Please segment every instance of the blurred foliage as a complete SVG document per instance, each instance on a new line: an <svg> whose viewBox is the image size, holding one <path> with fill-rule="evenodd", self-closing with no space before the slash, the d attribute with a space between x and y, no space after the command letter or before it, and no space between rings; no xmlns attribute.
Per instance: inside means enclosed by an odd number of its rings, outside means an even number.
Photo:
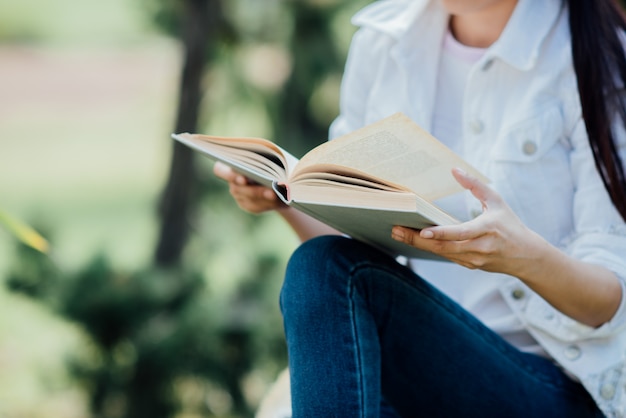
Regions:
<svg viewBox="0 0 626 418"><path fill-rule="evenodd" d="M68 363L73 376L88 392L94 418L150 418L186 416L223 417L249 417L268 383L287 362L277 298L285 262L285 251L297 243L268 216L253 216L237 211L224 186L210 175L210 165L203 159L194 175L189 204L193 207L178 218L192 231L177 262L166 265L141 265L130 271L119 270L105 255L96 255L76 272L57 266L53 258L19 243L5 283L10 290L36 300L60 317L77 325L87 336L89 343L85 353L75 354ZM197 121L193 121L199 131L228 135L264 136L274 140L298 156L326 139L328 126L337 113L339 80L352 29L348 17L370 0L220 0L220 16L212 16L211 37L203 53L206 66L202 79ZM154 28L181 41L186 23L182 0L143 0L137 3ZM197 3L215 3L219 0L184 0ZM172 182L173 189L181 187L180 179ZM229 290L217 291L218 283Z"/></svg>
<svg viewBox="0 0 626 418"><path fill-rule="evenodd" d="M209 65L204 87L205 97L199 129L225 135L265 136L284 146L297 156L302 155L311 148L327 139L328 126L338 113L338 89L348 44L354 29L349 23L350 15L373 0L215 0L220 6L220 16L213 16L214 36L206 52ZM158 29L177 38L182 32L180 16L185 15L181 0L142 0Z"/></svg>
<svg viewBox="0 0 626 418"><path fill-rule="evenodd" d="M276 319L258 298L262 282L256 278L245 279L231 302L229 311L223 311L207 289L202 275L192 271L150 267L133 273L117 272L103 256L96 257L83 269L73 274L64 273L56 268L49 257L23 244L19 248L19 258L5 281L10 290L25 294L41 302L53 312L78 325L85 330L91 342L89 355L72 357L69 362L73 376L83 383L89 394L93 416L105 418L148 418L171 417L182 411L207 416L246 416L251 414L250 400L244 392L244 380L254 369L267 367L269 357L284 358L281 333ZM253 262L260 275L275 274L278 259L262 258ZM178 384L205 393L191 402ZM221 400L213 400L209 393L223 393ZM265 335L255 335L255 327L260 325ZM263 324L273 324L269 331Z"/></svg>

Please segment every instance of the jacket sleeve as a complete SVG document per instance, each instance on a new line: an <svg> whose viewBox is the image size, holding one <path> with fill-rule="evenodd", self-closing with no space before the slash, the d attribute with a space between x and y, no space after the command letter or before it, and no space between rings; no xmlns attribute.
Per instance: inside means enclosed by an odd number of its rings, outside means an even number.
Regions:
<svg viewBox="0 0 626 418"><path fill-rule="evenodd" d="M572 138L573 149L570 158L575 188L573 205L574 209L575 234L567 244L567 250L572 256L588 262L602 265L612 270L619 276L626 278L626 224L612 203L596 168L586 134L584 123L580 120L575 126ZM623 127L618 126L614 130L617 142L617 147L624 165L626 161L626 137Z"/></svg>
<svg viewBox="0 0 626 418"><path fill-rule="evenodd" d="M573 205L574 209L575 233L566 244L566 251L573 257L589 263L603 266L614 272L621 281L623 286L626 279L626 224L612 203L595 165L582 118L576 125L572 134L573 150L571 156L571 165L576 189ZM614 126L617 148L622 160L622 164L626 163L626 137L623 126L620 122ZM615 330L623 327L626 323L626 316L625 301L623 296L621 306L616 316L603 327L607 331Z"/></svg>
<svg viewBox="0 0 626 418"><path fill-rule="evenodd" d="M626 243L626 224L613 205L596 168L583 121L579 119L575 124L571 137L572 150L570 156L571 169L575 187L575 192L573 196L574 220L575 224L573 233L563 244L564 251L574 258L588 263L602 266L614 272L622 284L622 300L617 312L611 320L598 328L593 328L579 323L556 312L548 312L553 309L540 299L530 301L526 311L527 320L533 325L546 331L562 341L569 341L602 338L616 334L626 328ZM626 162L626 137L623 127L619 126L614 131L616 135L618 150L621 154L622 162ZM546 321L545 317L553 317L554 321Z"/></svg>
<svg viewBox="0 0 626 418"><path fill-rule="evenodd" d="M385 42L384 36L369 28L359 28L353 37L350 47L341 84L340 97L340 113L330 126L329 138L333 139L348 133L365 125L370 91L376 77L377 69L375 56Z"/></svg>

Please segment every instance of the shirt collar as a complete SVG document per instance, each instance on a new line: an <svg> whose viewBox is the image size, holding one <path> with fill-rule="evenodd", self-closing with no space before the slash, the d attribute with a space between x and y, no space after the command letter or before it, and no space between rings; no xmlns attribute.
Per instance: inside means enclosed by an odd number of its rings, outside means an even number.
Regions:
<svg viewBox="0 0 626 418"><path fill-rule="evenodd" d="M517 5L511 17L499 39L488 50L484 58L498 57L512 66L521 70L529 70L535 65L542 44L551 31L563 8L561 0L519 0ZM383 33L391 37L396 41L411 44L405 37L413 25L423 25L432 26L433 20L438 22L447 21L446 12L437 0L380 0L359 11L353 18L352 22L357 26L370 28ZM422 19L427 9L429 19Z"/></svg>

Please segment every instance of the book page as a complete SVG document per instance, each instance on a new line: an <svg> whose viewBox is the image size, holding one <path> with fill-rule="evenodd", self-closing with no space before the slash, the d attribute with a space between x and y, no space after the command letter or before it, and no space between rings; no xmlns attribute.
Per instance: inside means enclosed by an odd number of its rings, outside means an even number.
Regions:
<svg viewBox="0 0 626 418"><path fill-rule="evenodd" d="M273 181L286 181L290 172L294 169L298 162L297 158L271 141L260 138L249 138L221 137L206 135L184 133L171 135L173 138L199 152L205 156L215 161L220 161L230 166L238 172L263 185L270 187Z"/></svg>
<svg viewBox="0 0 626 418"><path fill-rule="evenodd" d="M300 173L317 171L317 164L331 164L355 169L408 188L425 199L431 201L463 190L451 174L452 168L458 167L484 181L488 181L484 176L444 145L418 126L403 114L396 114L390 117L341 137L318 146L302 158L292 177L298 177Z"/></svg>

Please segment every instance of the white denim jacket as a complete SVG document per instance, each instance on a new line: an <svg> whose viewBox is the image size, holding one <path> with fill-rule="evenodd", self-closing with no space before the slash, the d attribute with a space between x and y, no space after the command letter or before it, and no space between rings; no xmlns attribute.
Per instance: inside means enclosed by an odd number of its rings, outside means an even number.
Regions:
<svg viewBox="0 0 626 418"><path fill-rule="evenodd" d="M491 183L526 225L575 258L611 269L623 282L626 277L626 225L613 206L597 173L582 121L575 74L572 67L567 12L560 0L520 0L500 39L492 45L469 74L463 104L463 157L491 179ZM440 49L448 21L447 13L436 0L380 0L355 15L353 22L360 27L353 39L342 84L341 113L331 127L331 138L340 135L399 111L403 112L428 131L431 126ZM501 274L503 297L540 345L566 370L581 381L608 417L626 417L626 298L611 321L595 329L575 321L559 312L515 278ZM622 160L626 162L626 136L621 125L616 127ZM468 203L468 218L481 213L480 202L472 198Z"/></svg>

